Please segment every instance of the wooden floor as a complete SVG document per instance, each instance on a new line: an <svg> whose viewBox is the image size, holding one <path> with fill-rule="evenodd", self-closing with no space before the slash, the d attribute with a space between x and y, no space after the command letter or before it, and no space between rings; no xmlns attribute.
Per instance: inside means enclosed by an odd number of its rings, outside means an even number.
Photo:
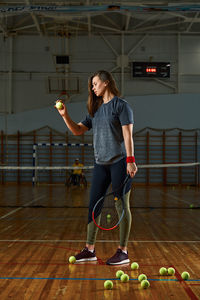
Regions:
<svg viewBox="0 0 200 300"><path fill-rule="evenodd" d="M200 208L200 188L182 186L176 187L163 187L157 186L151 187L137 186L133 188L131 195L131 207L133 222L128 250L131 261L137 261L141 267L136 271L131 271L130 265L115 267L105 265L105 261L115 252L118 244L118 230L110 232L99 231L96 249L98 262L77 264L72 265L68 263L68 257L73 255L84 247L86 235L87 210L89 190L74 187L68 190L65 186L38 186L34 188L30 186L2 185L0 191L0 299L31 300L43 299L47 300L62 299L115 299L150 299L157 300L176 299L200 299ZM141 289L137 279L139 273L145 273L148 277L151 287L145 291ZM130 282L122 283L114 277L118 269L124 270L130 277ZM159 269L163 266L167 267L173 266L176 271L175 276L159 276ZM103 284L106 279L112 279L114 285L113 290L104 290ZM180 274L184 271L188 271L192 277L187 281L182 281ZM192 203L194 208L189 208Z"/></svg>

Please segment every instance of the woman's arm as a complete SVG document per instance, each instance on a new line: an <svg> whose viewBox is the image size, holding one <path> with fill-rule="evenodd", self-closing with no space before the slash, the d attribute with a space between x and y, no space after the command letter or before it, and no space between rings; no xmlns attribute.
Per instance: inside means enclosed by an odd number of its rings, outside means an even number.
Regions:
<svg viewBox="0 0 200 300"><path fill-rule="evenodd" d="M85 133L88 129L86 126L81 123L75 123L70 117L67 110L67 109L63 102L62 105L63 103L62 109L57 109L59 113L62 117L69 130L75 135L81 135ZM56 109L56 106L55 107Z"/></svg>
<svg viewBox="0 0 200 300"><path fill-rule="evenodd" d="M134 144L132 135L133 131L133 124L130 124L122 126L122 130L123 134L125 147L126 151L127 157L130 156L134 156ZM131 177L134 177L137 171L137 167L135 163L127 163L127 173L130 174Z"/></svg>

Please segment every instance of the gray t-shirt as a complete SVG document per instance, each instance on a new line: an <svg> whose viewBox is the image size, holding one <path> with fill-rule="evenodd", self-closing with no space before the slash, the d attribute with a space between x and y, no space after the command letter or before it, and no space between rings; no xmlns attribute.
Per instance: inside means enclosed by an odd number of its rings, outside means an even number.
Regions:
<svg viewBox="0 0 200 300"><path fill-rule="evenodd" d="M124 140L122 130L123 125L133 124L133 112L128 103L124 100L116 96L107 103L101 105L96 112L93 118L88 114L85 119L80 122L90 129L88 130L93 129L93 136L94 154L96 163L101 164L110 164L118 161L126 156L126 152L124 144Z"/></svg>

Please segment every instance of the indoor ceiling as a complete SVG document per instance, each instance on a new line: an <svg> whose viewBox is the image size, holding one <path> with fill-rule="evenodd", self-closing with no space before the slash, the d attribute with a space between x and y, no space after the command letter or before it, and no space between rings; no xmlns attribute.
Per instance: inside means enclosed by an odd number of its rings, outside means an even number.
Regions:
<svg viewBox="0 0 200 300"><path fill-rule="evenodd" d="M80 1L76 0L70 1L51 1L45 0L41 1L31 0L18 1L12 0L0 1L0 34L5 37L12 35L29 35L52 36L92 35L99 34L106 34L119 35L123 33L128 34L179 34L200 34L200 1L187 1L183 2L173 1L106 1L94 1L86 0Z"/></svg>

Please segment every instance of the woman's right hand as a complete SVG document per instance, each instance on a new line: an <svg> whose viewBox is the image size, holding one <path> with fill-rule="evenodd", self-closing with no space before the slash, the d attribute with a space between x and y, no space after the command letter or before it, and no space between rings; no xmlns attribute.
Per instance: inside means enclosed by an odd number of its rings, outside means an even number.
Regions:
<svg viewBox="0 0 200 300"><path fill-rule="evenodd" d="M64 117L67 113L67 109L65 105L62 100L59 100L59 98L56 102L56 103L61 102L62 104L62 108L60 109L57 108L55 104L54 106L62 117Z"/></svg>

